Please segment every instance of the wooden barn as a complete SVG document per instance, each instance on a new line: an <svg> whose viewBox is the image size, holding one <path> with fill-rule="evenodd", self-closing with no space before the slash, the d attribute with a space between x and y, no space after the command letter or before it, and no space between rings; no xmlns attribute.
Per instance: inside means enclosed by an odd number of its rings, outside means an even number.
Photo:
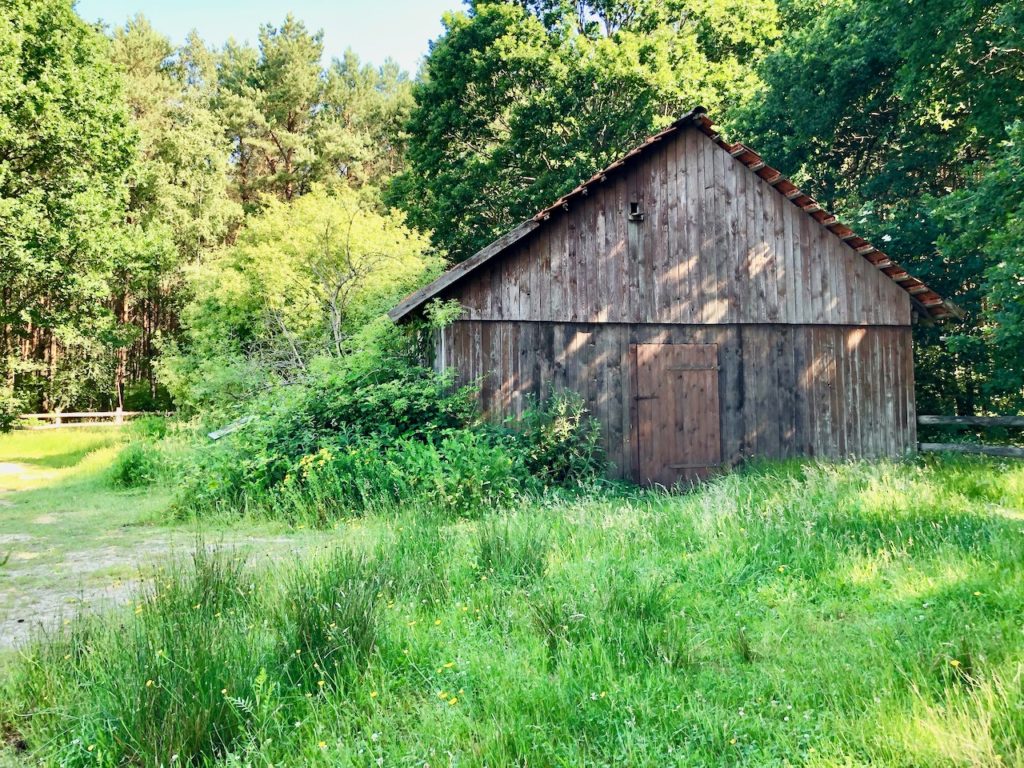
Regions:
<svg viewBox="0 0 1024 768"><path fill-rule="evenodd" d="M461 379L482 381L482 406L489 417L500 418L521 414L530 393L541 396L561 387L581 394L600 423L613 474L644 483L670 484L701 476L749 457L871 457L903 455L917 447L911 326L917 318L938 319L956 312L941 297L839 221L746 146L722 141L702 108L698 107L545 209L403 301L389 313L397 323L416 314L431 299L457 300L465 310L460 319L437 335L436 366L456 368Z"/></svg>

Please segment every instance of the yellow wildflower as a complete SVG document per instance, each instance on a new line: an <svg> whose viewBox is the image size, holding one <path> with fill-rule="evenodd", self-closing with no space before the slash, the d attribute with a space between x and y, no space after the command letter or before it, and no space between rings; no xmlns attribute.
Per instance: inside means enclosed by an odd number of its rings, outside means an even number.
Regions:
<svg viewBox="0 0 1024 768"><path fill-rule="evenodd" d="M374 690L370 692L370 697L374 699L377 698L378 694L378 692Z"/></svg>
<svg viewBox="0 0 1024 768"><path fill-rule="evenodd" d="M145 686L148 687L146 688L153 687L154 683L155 682L151 679L150 679L146 681Z"/></svg>
<svg viewBox="0 0 1024 768"><path fill-rule="evenodd" d="M952 667L956 668L960 668L961 663L958 659L953 659L949 662Z"/></svg>
<svg viewBox="0 0 1024 768"><path fill-rule="evenodd" d="M453 696L453 697L448 700L448 704L450 705L454 705L458 703L458 698Z"/></svg>
<svg viewBox="0 0 1024 768"><path fill-rule="evenodd" d="M323 750L327 748L327 745L325 741L320 741L318 744L319 749Z"/></svg>

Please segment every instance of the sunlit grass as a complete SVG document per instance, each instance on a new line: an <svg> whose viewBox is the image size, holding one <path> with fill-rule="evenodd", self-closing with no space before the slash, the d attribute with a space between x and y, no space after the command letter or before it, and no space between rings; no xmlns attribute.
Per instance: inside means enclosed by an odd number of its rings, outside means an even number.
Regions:
<svg viewBox="0 0 1024 768"><path fill-rule="evenodd" d="M82 620L33 644L9 685L2 726L26 739L32 758L53 765L166 764L273 765L644 765L971 766L1021 764L1024 739L1024 525L1021 521L1023 467L1005 462L933 458L914 463L759 465L684 495L618 492L570 502L545 500L518 511L467 523L416 510L365 519L320 533L332 551L284 565L252 563L236 571L234 551L166 572L125 611ZM230 579L195 580L210 569Z"/></svg>

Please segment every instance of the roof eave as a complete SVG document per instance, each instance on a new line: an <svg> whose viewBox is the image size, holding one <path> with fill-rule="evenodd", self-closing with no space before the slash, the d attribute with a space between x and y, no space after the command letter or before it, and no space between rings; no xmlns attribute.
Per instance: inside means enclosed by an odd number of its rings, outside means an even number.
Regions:
<svg viewBox="0 0 1024 768"><path fill-rule="evenodd" d="M442 292L541 226L540 223L532 219L521 224L486 246L471 257L449 269L429 284L409 295L387 313L395 324L405 320L422 306Z"/></svg>

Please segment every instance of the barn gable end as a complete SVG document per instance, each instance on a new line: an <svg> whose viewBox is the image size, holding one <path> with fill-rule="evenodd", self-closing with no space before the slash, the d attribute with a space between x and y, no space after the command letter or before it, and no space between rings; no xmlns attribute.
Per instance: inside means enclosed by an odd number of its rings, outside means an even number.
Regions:
<svg viewBox="0 0 1024 768"><path fill-rule="evenodd" d="M910 325L912 305L908 294L833 233L791 204L782 194L695 128L680 132L634 162L628 169L571 202L567 210L553 211L547 221L439 295L462 303L468 320L721 324L746 323ZM635 220L630 220L631 205L636 207Z"/></svg>
<svg viewBox="0 0 1024 768"><path fill-rule="evenodd" d="M960 315L959 310L839 221L746 146L724 142L699 106L533 217L399 303L389 314L396 321L404 320L433 298L461 298L472 317L542 320L588 319L628 322L781 322L906 324L908 304L919 317L937 319ZM525 281L526 297L518 296L518 310L487 291L508 274ZM607 275L609 279L597 288L615 292L617 307L607 306L601 294L579 283ZM543 295L534 297L532 288L538 272L551 279L538 287ZM639 219L626 224L621 215L635 205ZM501 261L523 261L501 267Z"/></svg>

